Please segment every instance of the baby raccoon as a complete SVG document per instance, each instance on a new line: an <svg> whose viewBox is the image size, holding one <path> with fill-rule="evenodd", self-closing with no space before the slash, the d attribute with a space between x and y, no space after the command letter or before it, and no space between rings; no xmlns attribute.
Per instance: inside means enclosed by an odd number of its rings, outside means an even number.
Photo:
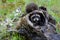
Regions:
<svg viewBox="0 0 60 40"><path fill-rule="evenodd" d="M55 21L54 20L52 17L51 18L47 12L47 9L44 7L38 7L36 4L32 3L31 3L27 5L26 8L26 12L27 14L20 18L18 22L17 21L17 25L16 28L19 34L25 36L27 38L24 40L47 40L47 37L45 35L46 32L50 33L51 32L55 33L55 29L56 29L54 25L55 25L57 24L53 22L57 22ZM53 31L51 31L52 28ZM50 19L51 19L51 20L50 21ZM51 23L51 21L52 21L52 22ZM47 27L47 25L48 25L48 26ZM51 26L52 25L54 26ZM48 29L50 30L47 30Z"/></svg>

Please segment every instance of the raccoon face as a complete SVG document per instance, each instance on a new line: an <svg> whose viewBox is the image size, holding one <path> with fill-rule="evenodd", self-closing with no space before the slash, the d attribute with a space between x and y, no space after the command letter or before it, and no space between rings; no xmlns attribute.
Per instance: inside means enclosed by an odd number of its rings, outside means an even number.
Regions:
<svg viewBox="0 0 60 40"><path fill-rule="evenodd" d="M40 26L44 26L46 24L46 20L45 16L42 11L34 10L36 11L34 11L30 13L29 14L28 18L31 23L35 26L39 25Z"/></svg>

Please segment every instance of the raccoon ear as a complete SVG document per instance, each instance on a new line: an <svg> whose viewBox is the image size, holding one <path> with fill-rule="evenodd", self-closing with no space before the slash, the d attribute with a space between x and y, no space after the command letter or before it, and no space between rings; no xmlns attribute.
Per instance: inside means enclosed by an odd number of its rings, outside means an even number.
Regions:
<svg viewBox="0 0 60 40"><path fill-rule="evenodd" d="M38 10L42 10L47 11L47 8L43 6L42 6L38 8L40 9Z"/></svg>
<svg viewBox="0 0 60 40"><path fill-rule="evenodd" d="M37 4L33 3L31 3L27 5L26 8L26 12L29 13L35 10L38 10L38 8Z"/></svg>

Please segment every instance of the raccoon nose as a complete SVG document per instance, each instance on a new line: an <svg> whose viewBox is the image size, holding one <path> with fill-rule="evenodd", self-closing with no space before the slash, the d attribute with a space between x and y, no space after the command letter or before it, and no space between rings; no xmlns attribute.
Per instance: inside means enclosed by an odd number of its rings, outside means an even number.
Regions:
<svg viewBox="0 0 60 40"><path fill-rule="evenodd" d="M36 18L35 17L34 21L38 21L40 19Z"/></svg>
<svg viewBox="0 0 60 40"><path fill-rule="evenodd" d="M37 22L39 21L39 18L35 17L37 18L34 18L34 21Z"/></svg>

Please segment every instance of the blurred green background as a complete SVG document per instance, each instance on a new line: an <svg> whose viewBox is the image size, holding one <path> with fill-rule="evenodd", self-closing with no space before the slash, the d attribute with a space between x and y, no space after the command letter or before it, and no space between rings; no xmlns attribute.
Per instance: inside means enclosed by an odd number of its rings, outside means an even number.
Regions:
<svg viewBox="0 0 60 40"><path fill-rule="evenodd" d="M26 5L33 2L37 4L39 6L45 6L47 9L49 14L53 16L53 19L54 17L57 22L56 28L57 30L56 31L60 33L60 0L0 0L0 40L24 40L24 37L22 37L18 35L16 35L18 34L13 32L11 37L10 33L7 31L7 26L8 24L9 26L8 27L11 27L13 29L14 28L16 23L15 22L20 18L22 14L23 15L25 13L25 9ZM16 21L14 22L12 21ZM11 29L10 28L10 30L11 30Z"/></svg>

